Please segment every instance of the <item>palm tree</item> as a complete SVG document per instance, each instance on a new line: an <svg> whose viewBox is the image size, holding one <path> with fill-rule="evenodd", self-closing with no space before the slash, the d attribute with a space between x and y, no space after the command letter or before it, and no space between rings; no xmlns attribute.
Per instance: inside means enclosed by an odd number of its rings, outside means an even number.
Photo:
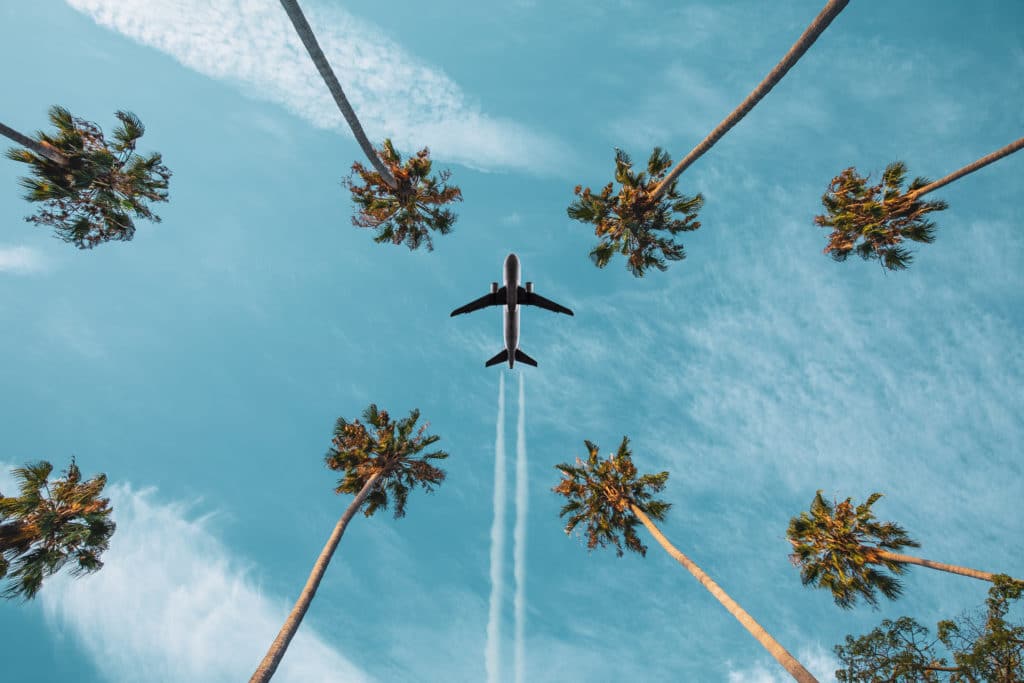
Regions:
<svg viewBox="0 0 1024 683"><path fill-rule="evenodd" d="M615 250L635 254L626 265L637 278L642 276L647 264L656 265L656 261L650 261L651 243L656 240L649 232L663 229L664 217L674 211L695 212L701 204L684 204L682 209L674 208L680 204L671 202L678 177L744 117L790 70L845 7L850 0L830 0L782 59L740 105L666 175L660 174L658 183L651 188L627 184L622 176L618 152L616 179L623 186L615 197L611 197L612 183L605 187L596 204L589 186L582 193L579 185L574 193L581 198L570 205L567 211L570 218L595 224L595 234L603 240L591 253L591 258L598 267L605 265ZM665 259L679 260L670 255L674 250L664 252ZM656 147L651 161L661 152ZM673 245L681 254L683 245ZM629 240L635 245L631 248Z"/></svg>
<svg viewBox="0 0 1024 683"><path fill-rule="evenodd" d="M251 678L250 683L270 681L310 605L332 557L348 524L365 502L364 516L370 517L380 508L387 509L389 502L394 502L394 518L404 517L409 491L418 485L430 492L444 481L445 472L432 464L431 460L448 458L446 452L438 450L415 457L428 446L439 440L439 436L425 434L428 422L413 431L419 416L419 410L412 410L407 418L396 421L391 420L387 412L372 404L363 412L364 425L358 419L350 422L340 417L336 423L332 445L325 457L327 468L345 473L335 489L336 493L354 493L355 497L342 515L316 561L302 592L280 631Z"/></svg>
<svg viewBox="0 0 1024 683"><path fill-rule="evenodd" d="M77 576L98 571L103 565L100 556L108 547L115 525L109 518L112 511L107 498L101 498L100 494L106 483L106 476L102 473L85 482L73 457L70 464L59 479L48 481L53 467L48 461L38 461L13 470L14 477L19 481L20 496L6 497L0 492L0 579L7 577L8 585L2 594L6 599L20 596L25 600L35 598L45 577L53 575L74 559L72 574Z"/></svg>
<svg viewBox="0 0 1024 683"><path fill-rule="evenodd" d="M902 587L896 576L903 574L907 564L914 564L990 582L1000 575L915 557L896 552L905 547L919 547L919 543L910 537L900 525L892 522L878 522L870 508L883 495L875 492L862 505L854 506L849 497L843 502L828 503L818 490L808 512L802 512L790 520L787 534L794 551L790 556L792 562L799 567L803 584L830 590L837 605L845 609L853 607L860 596L877 608L877 592L894 601L901 594Z"/></svg>
<svg viewBox="0 0 1024 683"><path fill-rule="evenodd" d="M865 260L878 259L882 266L891 270L903 270L912 262L912 256L901 243L905 240L927 243L934 242L935 225L923 217L926 213L947 209L946 201L921 202L921 197L1023 148L1024 137L932 183L922 177L915 178L907 188L903 188L906 172L905 163L897 161L887 166L880 183L868 187L868 177L860 176L854 167L846 169L832 180L821 201L827 213L814 217L815 225L833 229L824 252L837 261L844 261L854 251Z"/></svg>
<svg viewBox="0 0 1024 683"><path fill-rule="evenodd" d="M618 556L623 556L622 543L627 549L645 556L647 548L638 538L635 528L638 522L642 523L667 552L690 572L758 641L798 682L817 681L809 672L699 567L669 542L650 519L663 520L671 504L653 498L652 494L663 489L670 473L664 472L639 476L631 458L628 437L624 437L615 455L599 461L598 446L589 441L584 441L589 453L586 463L576 458L575 466L566 463L555 465L564 478L553 490L569 499L561 509L560 516L570 515L565 530L568 535L581 523L585 523L588 550L612 543Z"/></svg>
<svg viewBox="0 0 1024 683"><path fill-rule="evenodd" d="M32 177L19 179L26 192L25 198L32 202L43 202L38 214L26 218L28 222L53 226L57 237L82 249L89 249L105 241L130 241L136 232L132 216L160 222L160 218L151 211L147 202L167 202L170 173L158 152L145 157L135 153L136 142L146 131L141 121L131 112L119 111L114 115L122 122L114 132L115 142L109 144L96 124L74 116L65 108L55 105L49 109L49 119L58 130L56 137L38 131L36 141L0 124L0 132L24 147L8 149L7 158L30 165Z"/></svg>
<svg viewBox="0 0 1024 683"><path fill-rule="evenodd" d="M668 232L670 236L685 231L692 231L701 227L696 215L703 204L702 194L691 197L678 194L674 180L668 187L665 196L667 201L648 206L645 199L663 178L671 162L669 155L656 147L648 161L647 172L633 173L630 157L621 150L616 149L616 178L622 186L618 195L612 197L613 183L606 185L600 194L594 195L589 187L582 191L580 186L576 186L575 193L580 198L571 204L567 211L570 218L596 224L595 233L603 240L590 251L590 258L597 267L604 268L617 250L627 257L627 268L636 277L642 277L645 271L652 266L662 271L667 269L666 260L682 260L685 256L684 246L668 237L657 236L655 232ZM681 219L672 217L673 212L683 215Z"/></svg>
<svg viewBox="0 0 1024 683"><path fill-rule="evenodd" d="M440 207L453 201L461 201L461 189L446 185L450 172L445 170L439 176L429 177L432 165L427 148L422 149L403 166L399 155L389 139L385 139L380 156L398 180L398 191L390 192L381 174L364 167L358 162L353 163L352 172L359 175L365 184L361 186L352 181L351 176L342 182L350 189L354 201L363 208L352 220L355 226L377 229L376 242L405 243L412 251L425 242L429 252L433 250L430 229L446 235L457 218L451 211Z"/></svg>
<svg viewBox="0 0 1024 683"><path fill-rule="evenodd" d="M411 249L415 249L425 240L430 251L433 247L427 231L431 229L447 234L455 220L454 214L431 207L461 200L460 188L445 186L451 172L445 170L439 177L428 177L431 166L428 148L424 148L403 166L390 141L386 139L380 154L373 148L304 15L296 0L280 0L300 38L374 171L369 171L356 161L351 170L363 179L365 186L354 185L350 177L344 184L351 189L353 200L364 209L352 222L359 227L378 227L382 230L375 239L378 243L389 241L399 245L404 240Z"/></svg>

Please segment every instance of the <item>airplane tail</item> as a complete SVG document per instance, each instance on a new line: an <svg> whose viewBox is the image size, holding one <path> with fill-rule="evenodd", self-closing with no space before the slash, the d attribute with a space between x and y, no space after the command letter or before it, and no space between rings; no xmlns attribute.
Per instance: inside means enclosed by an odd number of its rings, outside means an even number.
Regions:
<svg viewBox="0 0 1024 683"><path fill-rule="evenodd" d="M485 367L489 367L506 361L508 360L508 353L507 349L503 349L500 353L496 354L496 355L486 362Z"/></svg>
<svg viewBox="0 0 1024 683"><path fill-rule="evenodd" d="M516 349L515 354L515 361L527 364L532 366L537 367L537 362L519 349Z"/></svg>

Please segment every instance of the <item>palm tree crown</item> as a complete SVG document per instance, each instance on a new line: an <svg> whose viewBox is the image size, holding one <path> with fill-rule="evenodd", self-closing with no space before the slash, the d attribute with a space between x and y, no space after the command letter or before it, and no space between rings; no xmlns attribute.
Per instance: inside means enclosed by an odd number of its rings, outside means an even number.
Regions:
<svg viewBox="0 0 1024 683"><path fill-rule="evenodd" d="M803 512L790 520L787 534L794 551L790 556L792 562L800 568L802 584L830 589L837 605L843 608L852 608L860 596L873 606L877 606L877 591L892 600L901 594L901 583L896 578L874 568L878 565L896 575L904 573L905 564L887 557L883 550L897 551L905 547L918 547L919 543L911 538L901 526L892 522L878 522L870 508L883 495L875 492L862 505L854 506L850 498L835 504L827 502L818 490L808 512Z"/></svg>
<svg viewBox="0 0 1024 683"><path fill-rule="evenodd" d="M49 462L41 461L12 470L19 483L20 496L7 498L0 493L0 578L7 578L9 584L2 594L7 598L21 596L25 599L32 599L39 590L45 577L55 574L70 561L74 560L73 575L80 575L97 571L103 566L100 556L107 548L116 525L109 518L112 511L108 499L99 496L107 481L102 473L83 483L79 468L73 459L62 477L50 482L48 478L54 468Z"/></svg>
<svg viewBox="0 0 1024 683"><path fill-rule="evenodd" d="M703 202L702 194L690 197L678 193L675 180L671 182L660 197L654 197L653 190L662 180L671 164L669 154L656 147L649 159L646 172L633 172L630 157L617 148L615 179L621 186L617 194L613 195L614 182L607 184L599 194L594 195L589 187L576 186L574 191L578 198L566 210L570 218L595 225L595 234L602 241L590 251L590 258L600 269L607 265L616 251L629 257L626 266L635 277L642 277L649 267L664 271L667 267L666 260L681 260L685 257L684 246L671 238L679 232L697 230L701 224L696 219Z"/></svg>
<svg viewBox="0 0 1024 683"><path fill-rule="evenodd" d="M430 492L445 479L445 472L429 462L449 457L445 451L438 450L415 457L428 446L439 440L440 436L424 434L430 423L425 423L412 433L420 412L414 408L405 419L393 422L386 410L380 410L373 403L362 413L366 424L357 419L350 422L343 418L337 419L332 445L324 460L330 469L344 472L335 492L358 494L374 474L379 477L366 498L365 516L369 517L379 508L387 509L390 500L394 501L394 517L403 517L409 492L418 485Z"/></svg>
<svg viewBox="0 0 1024 683"><path fill-rule="evenodd" d="M623 541L626 549L645 555L647 548L637 536L635 527L640 522L629 506L634 505L653 519L662 520L672 504L652 498L652 494L662 491L669 475L668 471L638 477L636 468L632 461L628 437L624 437L615 455L602 460L598 460L598 446L587 440L588 457L585 463L577 458L574 465L563 463L555 466L562 472L563 480L552 490L569 500L561 509L560 516L570 515L564 531L569 535L581 522L585 523L588 550L613 544L619 557L623 555Z"/></svg>
<svg viewBox="0 0 1024 683"><path fill-rule="evenodd" d="M58 130L57 136L39 132L38 139L48 149L56 150L68 163L63 164L24 148L13 148L7 151L7 158L30 165L32 176L20 179L28 200L43 203L37 214L26 218L29 222L52 226L59 238L82 249L89 249L103 242L131 240L135 232L133 217L161 221L150 209L147 202L167 202L170 173L158 152L145 157L135 153L136 143L146 130L139 119L131 112L119 111L115 114L121 123L114 131L114 142L108 142L100 128L93 123L74 116L66 108L55 106L49 110L49 119Z"/></svg>
<svg viewBox="0 0 1024 683"><path fill-rule="evenodd" d="M403 163L400 155L395 149L390 140L386 139L379 153L379 159L386 165L397 184L394 189L378 171L365 168L359 161L352 164L352 174L342 182L351 190L353 200L361 209L351 220L355 226L377 229L374 242L400 244L404 242L412 251L425 242L428 252L433 250L430 230L436 231L443 235L451 232L457 215L442 206L463 199L459 187L446 185L451 173L446 170L435 176L430 176L432 165L428 149L424 148ZM364 184L358 184L351 179L357 173Z"/></svg>
<svg viewBox="0 0 1024 683"><path fill-rule="evenodd" d="M905 190L906 165L898 161L888 165L878 184L868 186L868 177L860 176L854 167L848 168L832 180L821 201L827 212L814 218L815 225L833 230L824 252L837 261L844 261L853 252L866 260L878 259L883 267L893 270L904 270L913 259L903 244L904 239L928 244L934 241L935 225L924 217L929 213L946 209L947 203L941 200L921 201L919 191L930 183L927 178L916 177Z"/></svg>

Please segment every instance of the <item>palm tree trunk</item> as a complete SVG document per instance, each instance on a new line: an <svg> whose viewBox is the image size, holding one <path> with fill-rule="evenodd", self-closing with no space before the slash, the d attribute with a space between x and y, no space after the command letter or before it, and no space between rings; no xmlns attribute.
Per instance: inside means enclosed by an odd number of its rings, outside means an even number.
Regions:
<svg viewBox="0 0 1024 683"><path fill-rule="evenodd" d="M932 183L909 194L915 199L953 182L1006 156L1024 148L1024 138L1020 138L1006 146Z"/></svg>
<svg viewBox="0 0 1024 683"><path fill-rule="evenodd" d="M630 504L630 508L664 549L696 578L758 641L799 683L818 683L816 678L808 671L741 607L712 579L698 566L684 554L672 545L641 509L634 504Z"/></svg>
<svg viewBox="0 0 1024 683"><path fill-rule="evenodd" d="M875 553L876 557L896 562L911 564L917 565L961 575L985 581L993 581L995 574L969 568L943 563L879 549L875 549Z"/></svg>
<svg viewBox="0 0 1024 683"><path fill-rule="evenodd" d="M391 173L382 162L369 141L355 113L347 99L310 26L296 0L280 0L305 47L325 82L330 92L367 158L389 186L393 189L397 189L397 182Z"/></svg>
<svg viewBox="0 0 1024 683"><path fill-rule="evenodd" d="M66 166L70 163L68 158L59 152L51 145L47 143L34 140L5 125L0 122L0 133L24 147L62 166Z"/></svg>
<svg viewBox="0 0 1024 683"><path fill-rule="evenodd" d="M834 19L848 4L849 0L830 0L783 58L747 98L674 168L666 178L656 187L651 196L652 201L656 201L673 181L687 168L705 153L738 122L777 84L818 38Z"/></svg>
<svg viewBox="0 0 1024 683"><path fill-rule="evenodd" d="M251 678L249 683L266 683L272 678L313 599L330 561L348 524L372 490L382 473L378 472L371 476L341 517L315 563L303 590L283 626Z"/></svg>

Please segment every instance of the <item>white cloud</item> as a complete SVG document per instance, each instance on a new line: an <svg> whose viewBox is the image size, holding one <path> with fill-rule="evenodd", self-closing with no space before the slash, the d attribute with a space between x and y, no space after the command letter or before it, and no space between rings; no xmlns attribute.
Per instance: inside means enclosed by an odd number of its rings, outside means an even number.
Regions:
<svg viewBox="0 0 1024 683"><path fill-rule="evenodd" d="M292 603L264 595L238 560L208 528L208 518L190 519L187 506L157 502L153 489L137 490L121 483L108 488L117 527L101 571L75 580L64 573L48 578L38 598L50 627L60 632L70 632L110 681L200 681L209 682L245 680L252 673L283 622ZM274 681L366 681L372 679L320 637L306 618L279 669ZM12 487L11 464L0 462L0 490L9 492Z"/></svg>
<svg viewBox="0 0 1024 683"><path fill-rule="evenodd" d="M32 248L23 246L16 246L12 247L0 247L0 273L26 274L44 271L45 262L40 252Z"/></svg>
<svg viewBox="0 0 1024 683"><path fill-rule="evenodd" d="M304 12L371 141L391 137L402 152L410 153L428 144L434 156L480 169L548 167L564 156L565 146L516 122L484 114L443 71L420 62L378 29L338 8L306 4ZM67 0L70 6L90 16L94 21L171 55L184 65L210 77L236 82L253 96L276 102L320 128L350 131L280 4L265 0Z"/></svg>
<svg viewBox="0 0 1024 683"><path fill-rule="evenodd" d="M793 679L775 660L764 660L745 668L730 668L728 675L728 683L787 683ZM796 656L799 662L822 683L836 680L835 671L839 666L839 662L834 656L819 645L814 645L800 648Z"/></svg>

